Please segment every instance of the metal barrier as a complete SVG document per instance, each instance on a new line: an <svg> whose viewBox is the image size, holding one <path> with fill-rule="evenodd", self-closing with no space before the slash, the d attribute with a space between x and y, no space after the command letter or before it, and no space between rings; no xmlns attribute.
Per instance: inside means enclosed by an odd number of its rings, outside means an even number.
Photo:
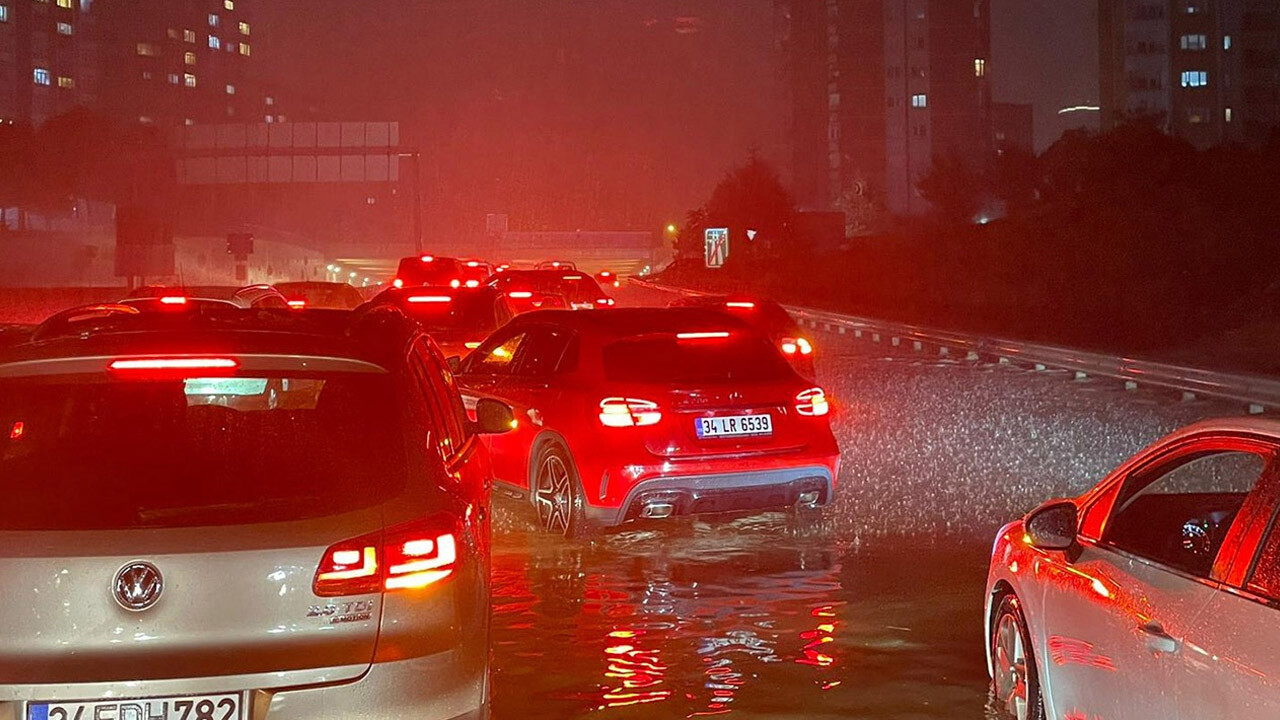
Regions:
<svg viewBox="0 0 1280 720"><path fill-rule="evenodd" d="M1223 372L1091 352L1077 349L941 330L908 324L847 315L795 306L786 307L802 326L885 343L895 347L907 346L916 351L931 350L943 356L955 355L972 360L987 359L1003 363L1016 363L1042 370L1052 368L1073 371L1076 380L1094 376L1118 379L1131 391L1143 385L1179 391L1185 401L1209 397L1241 403L1250 415L1280 409L1280 378ZM639 286L680 294L706 294L635 279L631 281Z"/></svg>

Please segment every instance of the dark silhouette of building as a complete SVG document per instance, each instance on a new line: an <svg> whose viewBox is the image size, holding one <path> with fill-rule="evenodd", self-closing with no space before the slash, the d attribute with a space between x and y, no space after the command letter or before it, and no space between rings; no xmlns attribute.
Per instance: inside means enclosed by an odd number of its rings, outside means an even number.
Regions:
<svg viewBox="0 0 1280 720"><path fill-rule="evenodd" d="M1035 142L1034 121L1034 108L1033 104L993 103L991 107L991 123L993 138L993 147L997 153L1013 149L1034 153Z"/></svg>
<svg viewBox="0 0 1280 720"><path fill-rule="evenodd" d="M1264 143L1280 122L1280 5L1274 0L1101 0L1099 8L1100 72L1103 129L1109 128L1130 117L1153 119L1171 133L1202 148L1226 142Z"/></svg>
<svg viewBox="0 0 1280 720"><path fill-rule="evenodd" d="M855 197L873 197L894 214L914 215L930 209L916 189L938 155L954 154L975 167L985 163L990 153L990 25L988 0L780 0L785 28L783 35L792 107L793 176L797 200L805 210L840 207Z"/></svg>
<svg viewBox="0 0 1280 720"><path fill-rule="evenodd" d="M92 9L92 0L0 0L0 121L38 125L51 116L65 112L77 106L92 104L98 95L98 70L95 14Z"/></svg>

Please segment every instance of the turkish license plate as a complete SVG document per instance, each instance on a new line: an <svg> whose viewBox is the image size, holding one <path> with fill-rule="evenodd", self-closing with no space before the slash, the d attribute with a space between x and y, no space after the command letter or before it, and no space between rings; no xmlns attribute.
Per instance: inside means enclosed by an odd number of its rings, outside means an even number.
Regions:
<svg viewBox="0 0 1280 720"><path fill-rule="evenodd" d="M221 694L184 697L174 697L150 699L120 699L80 702L28 703L27 720L244 720L244 706L241 694Z"/></svg>
<svg viewBox="0 0 1280 720"><path fill-rule="evenodd" d="M755 414L751 415L704 417L695 419L695 428L698 437L704 439L709 438L755 436L770 436L773 431L771 414Z"/></svg>

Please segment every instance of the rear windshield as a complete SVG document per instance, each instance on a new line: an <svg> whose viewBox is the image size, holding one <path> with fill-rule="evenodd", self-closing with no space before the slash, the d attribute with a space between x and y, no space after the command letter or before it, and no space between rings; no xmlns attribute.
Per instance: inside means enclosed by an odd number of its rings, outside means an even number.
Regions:
<svg viewBox="0 0 1280 720"><path fill-rule="evenodd" d="M428 302L420 303L406 302L406 306L414 319L427 331L480 331L487 334L498 327L494 298L489 294L475 295L458 293L451 296L450 302Z"/></svg>
<svg viewBox="0 0 1280 720"><path fill-rule="evenodd" d="M710 385L730 383L770 382L789 378L793 372L788 364L769 343L756 335L739 334L723 339L678 340L674 335L631 338L613 342L604 347L603 360L606 377L611 381L624 382Z"/></svg>
<svg viewBox="0 0 1280 720"><path fill-rule="evenodd" d="M390 375L346 374L194 378L152 381L15 379L0 380L0 479L3 483L6 511L0 514L0 530L75 530L202 526L287 521L333 514L379 504L399 494L404 486L404 448Z"/></svg>
<svg viewBox="0 0 1280 720"><path fill-rule="evenodd" d="M459 263L456 259L448 258L436 258L430 262L424 262L419 257L401 259L396 278L403 281L404 286L448 286L452 280L462 280Z"/></svg>
<svg viewBox="0 0 1280 720"><path fill-rule="evenodd" d="M307 308L330 309L354 309L363 303L363 298L353 286L342 284L320 284L284 283L276 286L278 290L290 300L298 299L305 300Z"/></svg>
<svg viewBox="0 0 1280 720"><path fill-rule="evenodd" d="M603 291L595 280L585 275L573 272L566 273L558 272L540 272L524 273L506 278L506 290L526 290L549 294L557 294L565 296L570 302L593 302L604 297Z"/></svg>

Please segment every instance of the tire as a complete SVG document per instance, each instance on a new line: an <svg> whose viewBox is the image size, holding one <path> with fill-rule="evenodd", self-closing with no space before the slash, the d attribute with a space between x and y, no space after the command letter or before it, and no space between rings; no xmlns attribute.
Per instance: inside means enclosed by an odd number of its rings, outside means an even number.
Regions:
<svg viewBox="0 0 1280 720"><path fill-rule="evenodd" d="M571 539L587 538L590 529L585 516L583 494L576 466L566 447L559 440L543 444L535 456L531 471L531 486L530 499L536 512L539 527L545 532Z"/></svg>
<svg viewBox="0 0 1280 720"><path fill-rule="evenodd" d="M1009 593L1002 597L993 616L989 641L993 672L992 688L994 716L1010 720L1045 720L1043 697L1027 624L1016 595Z"/></svg>

